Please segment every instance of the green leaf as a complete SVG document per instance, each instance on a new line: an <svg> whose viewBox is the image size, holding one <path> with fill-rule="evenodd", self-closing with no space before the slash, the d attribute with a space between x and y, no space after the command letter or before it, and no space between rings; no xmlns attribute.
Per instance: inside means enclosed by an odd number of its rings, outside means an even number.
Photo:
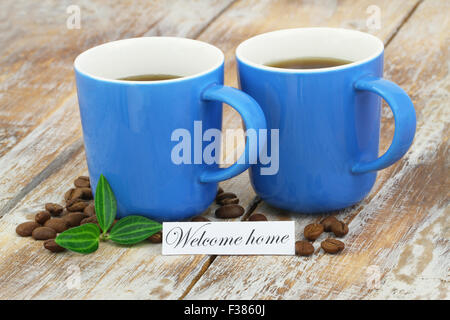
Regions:
<svg viewBox="0 0 450 320"><path fill-rule="evenodd" d="M100 230L96 224L91 223L87 223L77 227L69 229L61 233L56 237L55 242L62 247L72 251L85 254L93 252L97 250L99 243Z"/></svg>
<svg viewBox="0 0 450 320"><path fill-rule="evenodd" d="M108 182L104 176L100 174L100 178L97 185L95 195L95 209L98 222L100 227L104 235L108 231L115 219L117 210L117 206L116 199L112 190Z"/></svg>
<svg viewBox="0 0 450 320"><path fill-rule="evenodd" d="M120 244L134 244L142 241L161 230L163 226L159 223L144 217L140 216L128 216L121 219L113 226L108 238L113 241Z"/></svg>

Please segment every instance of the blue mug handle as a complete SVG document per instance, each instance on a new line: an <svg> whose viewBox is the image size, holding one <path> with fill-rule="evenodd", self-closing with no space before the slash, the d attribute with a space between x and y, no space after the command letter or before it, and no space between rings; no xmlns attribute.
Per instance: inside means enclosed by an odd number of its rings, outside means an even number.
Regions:
<svg viewBox="0 0 450 320"><path fill-rule="evenodd" d="M202 99L208 101L218 101L226 103L235 109L241 116L244 122L246 130L254 129L259 137L258 148L249 148L249 137L246 138L246 144L244 152L236 163L226 168L219 168L209 169L201 174L200 181L205 183L218 182L231 178L241 173L249 168L251 164L249 159L258 159L259 152L265 147L267 140L266 134L258 134L260 129L267 129L266 120L263 112L258 103L251 97L245 93L234 88L218 84L214 84L206 89L202 94Z"/></svg>
<svg viewBox="0 0 450 320"><path fill-rule="evenodd" d="M393 140L389 148L384 155L373 161L356 163L352 168L352 173L364 173L383 169L393 164L401 158L408 150L412 144L416 129L416 113L412 102L406 92L393 82L384 79L371 76L367 76L358 80L354 83L354 87L358 90L363 90L372 92L382 97L388 104L393 112L395 123L395 130Z"/></svg>

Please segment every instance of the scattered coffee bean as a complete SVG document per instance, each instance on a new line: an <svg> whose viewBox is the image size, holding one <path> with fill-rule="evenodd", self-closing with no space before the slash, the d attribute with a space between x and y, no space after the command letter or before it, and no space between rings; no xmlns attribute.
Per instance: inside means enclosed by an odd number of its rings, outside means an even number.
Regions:
<svg viewBox="0 0 450 320"><path fill-rule="evenodd" d="M86 215L91 216L95 216L95 204L92 202L93 203L89 203L89 204L83 211Z"/></svg>
<svg viewBox="0 0 450 320"><path fill-rule="evenodd" d="M153 243L161 243L162 241L162 232L160 231L156 233L149 237L148 240Z"/></svg>
<svg viewBox="0 0 450 320"><path fill-rule="evenodd" d="M54 239L49 239L44 241L44 248L45 248L50 251L55 253L64 251L65 249L57 244Z"/></svg>
<svg viewBox="0 0 450 320"><path fill-rule="evenodd" d="M66 203L66 208L70 207L74 204L76 203L83 202L83 203L85 202L89 203L89 201L79 198L73 198L75 199L68 200Z"/></svg>
<svg viewBox="0 0 450 320"><path fill-rule="evenodd" d="M67 206L67 210L71 212L79 212L84 211L84 210L89 204L89 202L83 201L79 201L81 202L76 202Z"/></svg>
<svg viewBox="0 0 450 320"><path fill-rule="evenodd" d="M210 221L209 219L203 216L196 216L192 218L191 221L194 222L206 222Z"/></svg>
<svg viewBox="0 0 450 320"><path fill-rule="evenodd" d="M323 225L316 223L315 223L307 225L304 229L304 236L309 240L313 241L315 240L323 233L324 229Z"/></svg>
<svg viewBox="0 0 450 320"><path fill-rule="evenodd" d="M21 224L16 227L16 233L22 237L28 237L32 235L32 232L37 228L42 226L38 223L34 221L29 221Z"/></svg>
<svg viewBox="0 0 450 320"><path fill-rule="evenodd" d="M73 193L74 193L76 189L74 188L69 189L64 195L64 198L66 202L72 199L73 199Z"/></svg>
<svg viewBox="0 0 450 320"><path fill-rule="evenodd" d="M85 187L87 188L77 188L74 194L76 193L78 196L78 191L80 194L79 198L86 200L92 200L93 198L93 194L91 188Z"/></svg>
<svg viewBox="0 0 450 320"><path fill-rule="evenodd" d="M86 218L82 220L81 219L80 225L86 224L87 223L91 223L98 224L98 221L96 216L92 216L87 218Z"/></svg>
<svg viewBox="0 0 450 320"><path fill-rule="evenodd" d="M62 213L64 208L61 205L53 203L49 203L45 204L45 210L46 210L53 216L58 216Z"/></svg>
<svg viewBox="0 0 450 320"><path fill-rule="evenodd" d="M235 218L241 216L245 211L243 207L237 204L230 204L221 207L216 210L215 213L216 217L224 219L233 218Z"/></svg>
<svg viewBox="0 0 450 320"><path fill-rule="evenodd" d="M66 201L68 202L75 203L76 201L75 202L76 199L85 200L89 200L93 199L93 195L91 189L86 187L87 188L77 188L71 193L70 198Z"/></svg>
<svg viewBox="0 0 450 320"><path fill-rule="evenodd" d="M303 241L296 241L295 244L295 251L296 255L301 256L308 256L314 253L314 248L312 244L310 242L302 240Z"/></svg>
<svg viewBox="0 0 450 320"><path fill-rule="evenodd" d="M336 239L329 238L322 241L321 246L324 251L328 253L334 254L339 252L343 250L345 246L346 245L342 242Z"/></svg>
<svg viewBox="0 0 450 320"><path fill-rule="evenodd" d="M331 226L331 230L337 237L341 237L345 236L348 232L349 230L347 224L341 221L334 221Z"/></svg>
<svg viewBox="0 0 450 320"><path fill-rule="evenodd" d="M66 204L69 205L73 203L78 202L77 200L92 200L93 196L91 188L85 187L83 188L73 188L66 192L65 196Z"/></svg>
<svg viewBox="0 0 450 320"><path fill-rule="evenodd" d="M43 225L46 227L52 228L54 230L58 233L59 233L63 232L69 228L69 224L67 222L64 218L54 218L49 220Z"/></svg>
<svg viewBox="0 0 450 320"><path fill-rule="evenodd" d="M64 209L62 213L61 213L59 217L63 217L69 214L70 212L66 210L68 209Z"/></svg>
<svg viewBox="0 0 450 320"><path fill-rule="evenodd" d="M338 221L336 217L334 216L330 216L321 220L320 223L321 224L323 225L325 233L326 232L330 232L331 230L331 226L333 222L337 222Z"/></svg>
<svg viewBox="0 0 450 320"><path fill-rule="evenodd" d="M222 204L221 202L225 199L232 199L237 198L236 194L229 192L224 192L216 196L216 201L218 204Z"/></svg>
<svg viewBox="0 0 450 320"><path fill-rule="evenodd" d="M258 213L254 213L256 214L252 214L249 218L248 221L267 221L267 219L265 215Z"/></svg>
<svg viewBox="0 0 450 320"><path fill-rule="evenodd" d="M220 201L221 206L222 205L233 204L237 204L239 203L239 199L237 198L227 198Z"/></svg>
<svg viewBox="0 0 450 320"><path fill-rule="evenodd" d="M75 187L80 188L90 187L90 181L89 177L85 176L79 176L74 182Z"/></svg>
<svg viewBox="0 0 450 320"><path fill-rule="evenodd" d="M73 200L77 199L81 199L83 192L82 194L81 188L71 188L71 189L67 191L64 197L66 201L66 204L70 202L70 203L74 203L77 202Z"/></svg>
<svg viewBox="0 0 450 320"><path fill-rule="evenodd" d="M49 227L43 226L45 227L39 227L33 230L32 235L32 237L36 240L45 240L52 239L56 238L56 231L53 229Z"/></svg>
<svg viewBox="0 0 450 320"><path fill-rule="evenodd" d="M220 187L218 187L217 195L218 195L224 192L224 190Z"/></svg>
<svg viewBox="0 0 450 320"><path fill-rule="evenodd" d="M35 221L40 224L43 225L45 222L51 218L51 214L47 211L39 211L35 216Z"/></svg>
<svg viewBox="0 0 450 320"><path fill-rule="evenodd" d="M63 218L67 223L69 227L74 227L79 226L82 220L88 217L89 216L82 212L72 212L63 217Z"/></svg>

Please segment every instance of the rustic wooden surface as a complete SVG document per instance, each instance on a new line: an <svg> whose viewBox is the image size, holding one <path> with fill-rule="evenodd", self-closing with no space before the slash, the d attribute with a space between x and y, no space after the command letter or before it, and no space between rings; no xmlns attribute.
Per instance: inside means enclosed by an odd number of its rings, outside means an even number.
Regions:
<svg viewBox="0 0 450 320"><path fill-rule="evenodd" d="M449 34L449 2L440 0L382 1L369 0L359 1L151 1L147 2L113 1L107 5L99 1L77 1L81 9L81 30L68 30L65 26L69 1L11 1L0 3L0 288L0 299L102 299L128 298L147 299L202 299L258 298L263 299L336 298L340 299L407 298L433 298L448 299L449 263L449 240L448 201L450 193L448 140L450 119L448 62ZM325 255L319 250L310 258L289 257L161 256L161 246L144 243L129 249L106 243L95 253L85 256L67 252L55 255L42 248L42 243L15 236L15 226L30 217L47 202L61 202L63 193L75 177L87 173L72 68L73 58L85 49L104 42L123 38L148 35L173 35L199 39L219 46L226 54L226 84L236 86L234 50L240 42L253 35L272 30L305 26L334 26L372 32L386 42L385 77L400 84L413 98L418 116L418 129L413 147L399 163L380 172L375 186L369 196L357 206L335 213L350 224L350 232L345 238L346 250L338 256ZM281 212L257 200L245 173L222 184L224 189L237 193L246 209L245 219L254 211L265 213L271 220L294 219L300 240L302 227L320 217ZM394 130L391 113L384 107L380 153L388 146ZM367 30L367 9L371 4L380 7L381 30ZM224 110L224 128L241 127L241 119L229 107ZM381 275L379 287L370 286L367 282L374 270ZM231 157L243 149L242 139L238 146L226 148L224 157ZM81 278L79 289L67 286L77 269ZM213 219L213 206L204 214Z"/></svg>

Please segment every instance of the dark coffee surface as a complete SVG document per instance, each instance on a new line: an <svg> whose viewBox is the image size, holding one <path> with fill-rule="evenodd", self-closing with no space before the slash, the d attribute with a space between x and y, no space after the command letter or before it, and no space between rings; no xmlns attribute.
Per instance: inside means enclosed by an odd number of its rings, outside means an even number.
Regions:
<svg viewBox="0 0 450 320"><path fill-rule="evenodd" d="M325 57L301 57L303 58L298 58L286 60L277 61L265 64L267 66L286 69L314 69L334 67L352 63L351 61L340 59Z"/></svg>
<svg viewBox="0 0 450 320"><path fill-rule="evenodd" d="M143 75L137 75L120 78L117 80L130 81L154 81L169 80L181 78L183 77L175 75L159 74L145 74Z"/></svg>

